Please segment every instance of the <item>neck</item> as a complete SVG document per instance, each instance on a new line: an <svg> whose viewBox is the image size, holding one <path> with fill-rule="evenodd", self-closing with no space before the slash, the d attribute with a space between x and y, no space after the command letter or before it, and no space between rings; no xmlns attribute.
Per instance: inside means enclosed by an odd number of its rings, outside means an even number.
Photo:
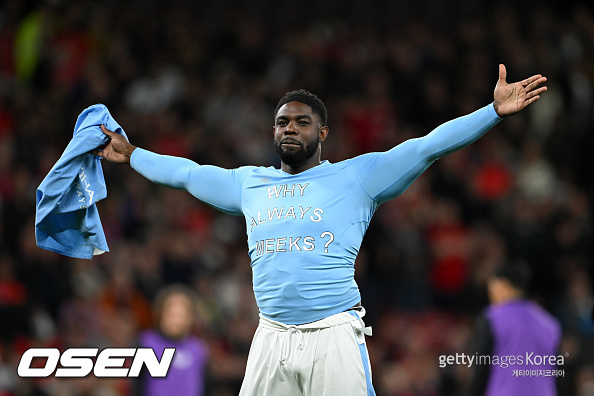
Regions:
<svg viewBox="0 0 594 396"><path fill-rule="evenodd" d="M321 150L318 150L314 155L304 162L298 166L294 167L285 163L281 161L281 170L292 175L297 174L312 168L318 165L320 165L321 161Z"/></svg>
<svg viewBox="0 0 594 396"><path fill-rule="evenodd" d="M157 330L160 335L165 338L169 340L176 341L180 341L184 339L188 334L187 333L183 333L172 335L171 333L165 332L162 328L158 328Z"/></svg>
<svg viewBox="0 0 594 396"><path fill-rule="evenodd" d="M522 299L523 297L523 293L513 290L515 291L510 291L499 296L498 297L494 302L496 304L501 304L513 301Z"/></svg>

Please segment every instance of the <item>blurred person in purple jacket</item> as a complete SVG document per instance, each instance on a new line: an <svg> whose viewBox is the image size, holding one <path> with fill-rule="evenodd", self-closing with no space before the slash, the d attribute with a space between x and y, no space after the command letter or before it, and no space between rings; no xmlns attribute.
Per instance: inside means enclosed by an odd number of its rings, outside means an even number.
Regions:
<svg viewBox="0 0 594 396"><path fill-rule="evenodd" d="M166 396L170 395L183 396L200 396L204 395L205 379L209 354L207 344L192 333L197 307L197 296L191 288L183 285L175 284L166 287L159 292L155 299L155 308L157 320L156 328L141 332L139 339L139 347L152 347L160 361L165 347L172 347L176 348L172 363L166 376L162 378L151 377L146 370L142 372L135 389L136 395L149 396Z"/></svg>
<svg viewBox="0 0 594 396"><path fill-rule="evenodd" d="M526 298L531 276L528 266L524 262L508 262L495 270L488 280L487 285L490 304L478 320L472 350L474 354L473 369L468 395L507 396L524 396L528 395L551 396L557 395L556 378L564 376L564 355L559 355L559 347L561 339L561 327L559 321L536 303Z"/></svg>

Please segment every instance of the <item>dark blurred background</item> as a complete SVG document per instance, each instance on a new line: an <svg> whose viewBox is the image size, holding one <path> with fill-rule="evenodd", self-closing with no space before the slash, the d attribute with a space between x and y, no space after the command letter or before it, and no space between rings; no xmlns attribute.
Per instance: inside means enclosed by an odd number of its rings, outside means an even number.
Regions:
<svg viewBox="0 0 594 396"><path fill-rule="evenodd" d="M561 352L566 354L564 378L560 378L561 395L594 395L594 332L590 316L593 303L594 259L593 221L594 187L593 91L594 75L594 14L591 7L571 1L560 2L402 1L318 1L313 4L283 0L228 1L139 0L131 1L51 0L41 2L5 0L0 8L0 395L128 395L133 387L132 380L66 379L20 380L15 372L24 349L34 346L133 346L140 331L153 325L151 305L156 292L169 283L187 283L200 294L200 313L195 332L210 345L207 395L237 395L258 316L253 295L243 218L222 215L185 193L155 186L127 167L103 163L109 196L98 204L111 252L88 261L68 258L36 248L34 237L35 190L69 142L77 115L91 104L105 103L135 146L229 168L244 165L279 165L272 148L272 111L279 98L291 89L304 88L319 94L329 110L330 139L323 146L323 158L335 162L370 151L386 150L409 138L424 135L441 123L491 103L499 62L508 66L508 81L518 81L538 72L548 77L548 91L537 105L501 123L473 145L437 162L401 196L379 208L366 236L356 266L356 276L374 333L368 340L375 386L379 395L457 395L471 372L464 367L439 369L437 356L465 351L475 320L487 303L485 278L496 265L508 259L523 259L534 270L532 296L562 322L564 335Z"/></svg>

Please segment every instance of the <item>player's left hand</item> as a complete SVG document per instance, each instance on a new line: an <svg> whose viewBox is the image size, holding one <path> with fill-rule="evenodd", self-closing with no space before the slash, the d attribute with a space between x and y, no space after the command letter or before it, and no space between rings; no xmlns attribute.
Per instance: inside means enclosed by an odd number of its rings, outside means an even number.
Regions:
<svg viewBox="0 0 594 396"><path fill-rule="evenodd" d="M539 74L530 77L519 82L511 83L506 82L507 73L504 64L499 64L499 77L494 92L494 106L495 110L500 117L503 117L515 114L519 112L531 104L540 99L540 94L546 91L548 87L540 85L547 81L547 78Z"/></svg>

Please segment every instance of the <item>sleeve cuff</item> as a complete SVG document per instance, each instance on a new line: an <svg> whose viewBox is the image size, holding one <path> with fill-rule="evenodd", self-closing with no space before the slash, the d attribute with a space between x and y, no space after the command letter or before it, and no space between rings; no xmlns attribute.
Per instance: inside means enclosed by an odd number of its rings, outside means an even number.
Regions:
<svg viewBox="0 0 594 396"><path fill-rule="evenodd" d="M501 121L503 118L499 116L498 115L494 108L494 104L492 103L490 103L487 107L488 111L494 120Z"/></svg>
<svg viewBox="0 0 594 396"><path fill-rule="evenodd" d="M138 160L138 156L142 157L142 151L147 151L139 147L136 147L136 148L132 153L130 157L130 165L133 169L137 169L135 168L135 164Z"/></svg>

